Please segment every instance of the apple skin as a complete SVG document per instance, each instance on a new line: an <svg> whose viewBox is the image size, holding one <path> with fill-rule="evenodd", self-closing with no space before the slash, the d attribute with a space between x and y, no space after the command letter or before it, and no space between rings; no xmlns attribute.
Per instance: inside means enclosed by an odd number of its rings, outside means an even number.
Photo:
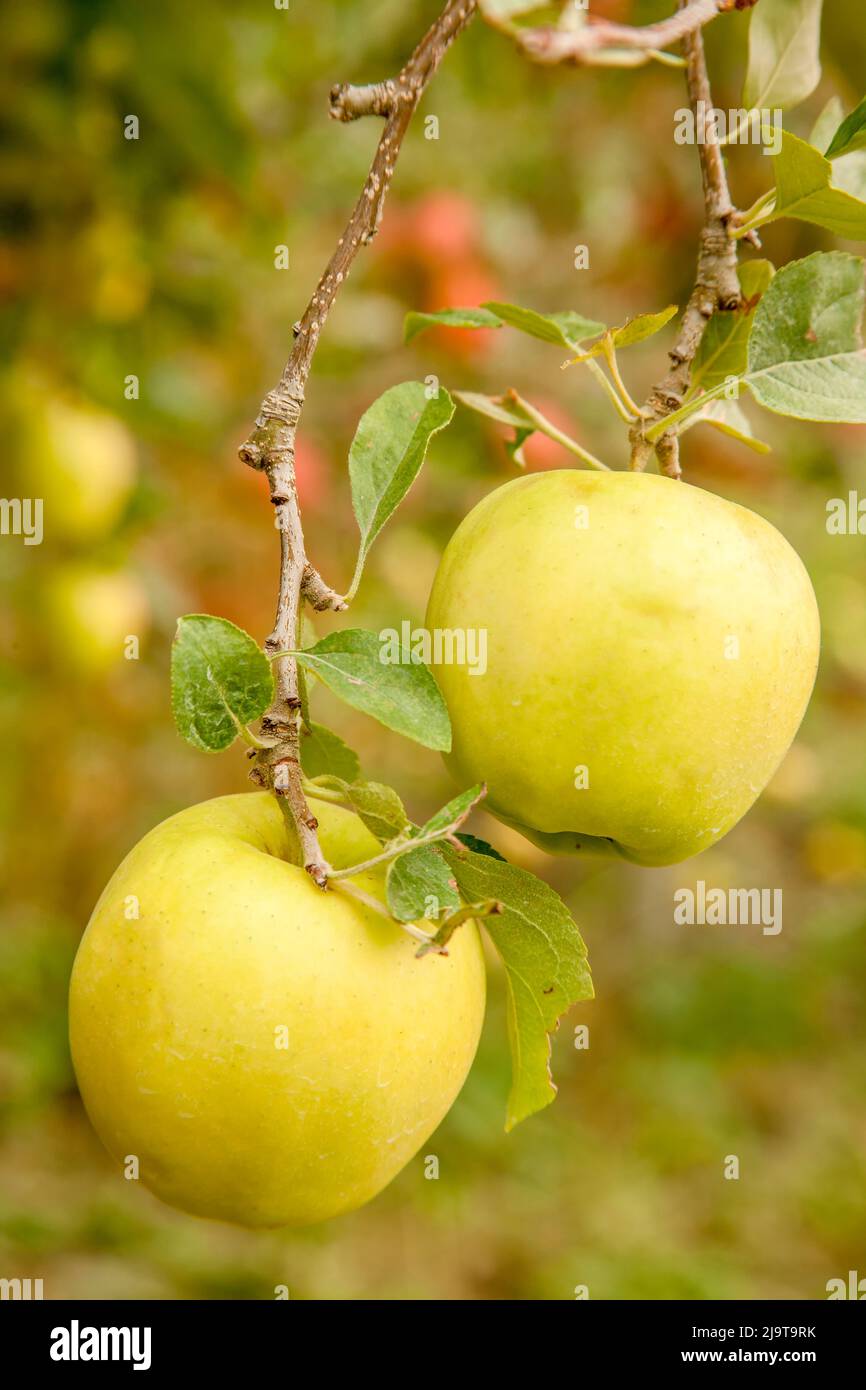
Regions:
<svg viewBox="0 0 866 1390"><path fill-rule="evenodd" d="M121 422L107 413L52 397L47 403L39 402L21 440L22 482L30 494L44 500L46 537L85 546L100 540L114 529L124 512L136 482L137 462L135 442Z"/></svg>
<svg viewBox="0 0 866 1390"><path fill-rule="evenodd" d="M86 678L100 678L124 662L124 646L129 636L145 637L149 629L151 618L150 601L141 580L128 569L98 567L87 562L75 561L58 565L47 577L42 592L43 622L67 668Z"/></svg>
<svg viewBox="0 0 866 1390"><path fill-rule="evenodd" d="M781 762L801 722L813 687L819 652L819 616L810 580L794 549L767 521L747 509L692 486L656 474L563 470L518 478L489 495L464 519L445 551L429 600L426 628L487 630L487 672L471 675L466 664L433 667L451 716L453 739L449 765L461 784L488 783L488 809L551 853L602 849L648 866L676 863L714 844L746 813ZM588 786L576 787L576 769L587 768ZM739 657L729 658L732 637L739 642Z"/></svg>
<svg viewBox="0 0 866 1390"><path fill-rule="evenodd" d="M142 1182L164 1201L193 1214L256 1228L308 1224L354 1209L376 1195L415 1154L448 1111L461 1088L476 1051L485 1006L485 972L476 925L460 926L446 956L415 957L416 945L397 925L332 890L321 891L294 862L281 811L269 792L223 796L187 809L153 829L128 855L103 892L79 947L70 989L70 1040L79 1088L95 1130L118 1162L137 1154ZM347 867L379 853L381 846L353 813L316 801L323 851L334 867ZM357 883L381 900L384 876L378 871L357 876ZM126 919L131 895L139 900L140 917ZM288 1049L276 1047L276 1029L288 1029Z"/></svg>

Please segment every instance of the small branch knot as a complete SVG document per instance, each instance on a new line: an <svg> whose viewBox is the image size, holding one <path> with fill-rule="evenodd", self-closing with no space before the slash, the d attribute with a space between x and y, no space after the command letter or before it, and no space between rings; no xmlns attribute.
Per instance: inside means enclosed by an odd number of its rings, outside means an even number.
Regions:
<svg viewBox="0 0 866 1390"><path fill-rule="evenodd" d="M305 568L302 584L302 591L305 597L315 611L344 611L348 606L346 600L327 585L316 569L308 562Z"/></svg>
<svg viewBox="0 0 866 1390"><path fill-rule="evenodd" d="M683 403L683 397L679 392L672 390L667 390L661 385L652 391L650 399L650 410L653 418L659 418L680 408Z"/></svg>
<svg viewBox="0 0 866 1390"><path fill-rule="evenodd" d="M386 118L392 114L398 100L398 86L392 78L378 83L358 87L347 83L337 84L330 89L330 117L343 122L350 122L369 115L374 115Z"/></svg>
<svg viewBox="0 0 866 1390"><path fill-rule="evenodd" d="M266 465L259 445L254 435L239 448L239 458L246 465L256 470L262 470Z"/></svg>
<svg viewBox="0 0 866 1390"><path fill-rule="evenodd" d="M257 426L262 426L266 420L274 420L291 427L296 427L299 420L304 400L303 393L295 394L282 382L266 394L261 406Z"/></svg>
<svg viewBox="0 0 866 1390"><path fill-rule="evenodd" d="M699 254L706 258L714 258L723 257L729 253L730 249L724 218L714 216L708 224L704 226L701 232Z"/></svg>
<svg viewBox="0 0 866 1390"><path fill-rule="evenodd" d="M260 471L270 471L274 466L284 465L291 471L293 464L295 435L304 400L303 388L281 381L263 400L253 433L239 449L239 457L244 464Z"/></svg>

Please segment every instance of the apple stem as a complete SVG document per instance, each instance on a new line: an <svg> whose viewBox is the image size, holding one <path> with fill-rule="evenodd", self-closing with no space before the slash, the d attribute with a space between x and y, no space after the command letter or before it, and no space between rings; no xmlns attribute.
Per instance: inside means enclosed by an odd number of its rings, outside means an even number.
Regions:
<svg viewBox="0 0 866 1390"><path fill-rule="evenodd" d="M775 212L776 190L772 189L754 206L759 207L759 211L746 213L739 219L731 235L734 240L741 240L754 239L759 228L764 225L773 218Z"/></svg>
<svg viewBox="0 0 866 1390"><path fill-rule="evenodd" d="M345 796L335 789L319 785L306 779L302 779L302 787L306 797L311 797L334 804L343 805L348 804Z"/></svg>
<svg viewBox="0 0 866 1390"><path fill-rule="evenodd" d="M617 356L612 333L608 332L603 339L603 352L614 384L629 415L629 420L638 420L641 415L641 410L630 394L620 372Z"/></svg>
<svg viewBox="0 0 866 1390"><path fill-rule="evenodd" d="M632 424L635 416L626 406L613 384L608 378L599 363L592 358L587 358L584 364L598 383L605 391L616 412L625 423ZM563 367L571 365L571 362L563 363Z"/></svg>
<svg viewBox="0 0 866 1390"><path fill-rule="evenodd" d="M354 899L387 920L393 925L397 925L411 937L429 949L433 940L433 934L424 932L413 923L400 922L394 918L387 908L381 901L358 886L349 879L343 879L336 881L332 880L331 885L334 889Z"/></svg>
<svg viewBox="0 0 866 1390"><path fill-rule="evenodd" d="M659 431L658 424L681 410L689 388L691 367L710 319L718 309L731 310L741 307L742 297L737 270L737 243L733 236L739 217L730 195L722 150L718 142L708 138L698 142L705 210L694 286L681 321L677 341L669 356L672 364L667 374L652 388L641 416L630 431L632 450L630 467L638 472L646 467L655 453L661 473L680 478L679 444L676 429L669 426ZM712 110L713 103L701 32L698 27L685 36L686 80L692 110L698 123L699 111ZM684 15L690 7L680 0L680 15ZM733 2L717 5L718 10L734 8ZM737 8L747 8L743 0L737 0Z"/></svg>
<svg viewBox="0 0 866 1390"><path fill-rule="evenodd" d="M300 320L294 326L294 346L278 383L263 399L254 428L238 452L243 462L267 475L280 543L280 580L275 624L264 648L271 657L297 650L301 613L305 602L318 611L343 611L348 601L328 585L307 558L295 474L295 440L314 354L331 308L360 248L372 242L381 221L384 204L407 129L425 90L450 45L475 14L478 0L449 0L396 79L358 88L344 83L331 89L329 114L340 122L370 115L384 117L385 125L363 188L344 231ZM319 887L326 887L331 870L318 843L317 823L307 804L300 763L300 726L306 719L306 699L295 656L288 656L276 665L275 698L262 720L262 734L269 746L259 751L250 777L273 791L290 814L298 836L304 867Z"/></svg>
<svg viewBox="0 0 866 1390"><path fill-rule="evenodd" d="M570 452L581 459L588 467L597 471L610 471L607 465L569 436L560 430L535 407L515 392L508 392L509 397L520 411L539 431L560 444Z"/></svg>
<svg viewBox="0 0 866 1390"><path fill-rule="evenodd" d="M331 869L329 879L332 883L371 870L408 852L449 839L466 820L468 812L459 818L449 827L421 836L393 840L378 854L365 861L340 869Z"/></svg>
<svg viewBox="0 0 866 1390"><path fill-rule="evenodd" d="M449 823L437 826L426 833L409 834L396 837L386 845L380 853L367 860L345 868L331 871L331 881L345 879L378 866L403 854L440 841L447 841L459 849L463 847L455 838L457 833L487 794L487 787L483 783L472 798Z"/></svg>

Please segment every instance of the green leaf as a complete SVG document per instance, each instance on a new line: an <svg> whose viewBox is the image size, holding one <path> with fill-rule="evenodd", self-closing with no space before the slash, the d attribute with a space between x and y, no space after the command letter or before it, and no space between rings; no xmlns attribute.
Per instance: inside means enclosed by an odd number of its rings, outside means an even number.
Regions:
<svg viewBox="0 0 866 1390"><path fill-rule="evenodd" d="M504 445L507 456L519 469L527 469L527 460L524 449L526 442L536 431L531 427L522 427L517 430L515 436L504 441Z"/></svg>
<svg viewBox="0 0 866 1390"><path fill-rule="evenodd" d="M484 794L485 789L482 784L477 784L453 798L430 818L417 832L418 836L428 836L444 830L467 816L475 804L479 802Z"/></svg>
<svg viewBox="0 0 866 1390"><path fill-rule="evenodd" d="M508 303L491 301L478 308L451 308L429 313L411 313L407 315L404 327L404 336L407 343L426 329L437 325L464 329L499 328L506 324L542 341L572 350L578 347L584 339L593 337L606 329L604 324L586 318L575 311L566 311L550 314L543 314Z"/></svg>
<svg viewBox="0 0 866 1390"><path fill-rule="evenodd" d="M270 662L251 636L226 619L196 613L179 619L171 655L172 710L178 731L193 746L208 752L217 752L229 747L242 729L263 714L273 699L274 681Z"/></svg>
<svg viewBox="0 0 866 1390"><path fill-rule="evenodd" d="M807 98L818 84L821 74L819 53L820 41L821 0L761 0L750 19L747 73L743 93L743 102L749 108L763 110L769 108L791 109Z"/></svg>
<svg viewBox="0 0 866 1390"><path fill-rule="evenodd" d="M470 833L458 832L456 838L468 849L478 854L490 857L504 863L508 861L492 846L486 841Z"/></svg>
<svg viewBox="0 0 866 1390"><path fill-rule="evenodd" d="M503 322L498 316L485 309L477 308L450 308L433 312L420 312L414 311L407 314L404 321L404 339L407 344L427 329L438 326L467 329L487 329L502 328Z"/></svg>
<svg viewBox="0 0 866 1390"><path fill-rule="evenodd" d="M737 402L732 400L719 399L708 402L703 411L696 418L697 423L705 423L742 443L757 453L764 454L771 452L770 446L754 436L749 420Z"/></svg>
<svg viewBox="0 0 866 1390"><path fill-rule="evenodd" d="M549 1104L557 1093L550 1072L550 1034L557 1026L559 1018L573 1004L594 996L584 943L566 906L549 886L526 871L482 854L467 852L463 855L449 848L442 850L455 876L462 896L470 902L498 900L502 913L484 921L506 969L509 999L508 1018L513 1074L507 1108L506 1129Z"/></svg>
<svg viewBox="0 0 866 1390"><path fill-rule="evenodd" d="M356 813L370 831L384 844L412 829L401 800L396 791L387 785L360 780L350 783L338 776L320 775L316 781L323 789L337 792L350 809Z"/></svg>
<svg viewBox="0 0 866 1390"><path fill-rule="evenodd" d="M335 733L320 724L312 723L309 729L302 730L300 750L302 770L309 779L324 776L336 777L350 783L360 778L360 764L357 754Z"/></svg>
<svg viewBox="0 0 866 1390"><path fill-rule="evenodd" d="M614 347L626 347L645 340L660 331L678 311L678 305L669 305L664 310L654 313L645 313L631 318L623 325L612 330Z"/></svg>
<svg viewBox="0 0 866 1390"><path fill-rule="evenodd" d="M401 855L390 863L386 876L386 896L389 909L394 917L400 922L414 922L426 917L436 919L443 910L452 911L460 907L460 902L451 870L435 846L427 845ZM430 912L431 899L435 900L435 911Z"/></svg>
<svg viewBox="0 0 866 1390"><path fill-rule="evenodd" d="M554 345L568 349L578 348L585 339L593 337L606 329L604 324L586 318L575 311L566 311L550 314L544 314L508 303L493 301L487 301L483 307L497 315L505 323L533 337Z"/></svg>
<svg viewBox="0 0 866 1390"><path fill-rule="evenodd" d="M315 626L308 612L304 609L301 614L300 630L301 646L304 647L313 646L317 638L317 634Z"/></svg>
<svg viewBox="0 0 866 1390"><path fill-rule="evenodd" d="M862 202L866 202L866 150L857 150L833 160L833 182L835 187L851 195Z"/></svg>
<svg viewBox="0 0 866 1390"><path fill-rule="evenodd" d="M389 786L373 782L357 782L345 788L346 798L365 825L384 844L406 831L409 826L409 821L399 795Z"/></svg>
<svg viewBox="0 0 866 1390"><path fill-rule="evenodd" d="M834 94L826 103L813 125L809 135L809 143L816 147L821 153L826 155L828 147L843 119L844 110L840 98Z"/></svg>
<svg viewBox="0 0 866 1390"><path fill-rule="evenodd" d="M584 362L604 354L609 342L615 347L626 347L645 340L657 333L677 312L678 305L670 305L661 312L638 315L616 328L606 330L599 340L594 343L576 358L572 359L573 363Z"/></svg>
<svg viewBox="0 0 866 1390"><path fill-rule="evenodd" d="M745 372L747 364L747 349L758 298L765 293L774 273L773 265L767 260L745 261L739 268L739 279L745 302L743 307L730 311L718 311L714 313L705 330L691 370L691 386L709 390L732 377L739 377Z"/></svg>
<svg viewBox="0 0 866 1390"><path fill-rule="evenodd" d="M834 186L862 200L866 200L866 98L849 118L843 118L843 107L838 97L832 97L818 118L809 136L809 142L833 162L832 181Z"/></svg>
<svg viewBox="0 0 866 1390"><path fill-rule="evenodd" d="M357 629L348 629L328 635L311 648L296 653L299 664L314 672L322 682L349 705L375 718L387 727L431 749L449 751L451 743L450 723L446 706L432 675L407 649L401 648L399 662L388 661L385 645L375 633Z"/></svg>
<svg viewBox="0 0 866 1390"><path fill-rule="evenodd" d="M848 240L866 240L866 202L839 188L832 186L834 165L809 143L787 131L783 131L781 151L773 159L776 182L776 198L773 212L761 221L770 222L785 216L818 225Z"/></svg>
<svg viewBox="0 0 866 1390"><path fill-rule="evenodd" d="M472 410L496 421L519 430L528 429L527 419L517 407L506 403L509 397L494 397L472 392L454 391L453 396L459 403Z"/></svg>
<svg viewBox="0 0 866 1390"><path fill-rule="evenodd" d="M454 414L454 405L447 391L442 387L433 398L423 383L407 381L388 390L363 414L350 449L349 468L353 506L361 534L361 542L353 590L371 544L409 489L420 471L431 437L447 426Z"/></svg>
<svg viewBox="0 0 866 1390"><path fill-rule="evenodd" d="M866 149L866 97L856 108L841 122L825 152L826 157L832 160L857 150Z"/></svg>
<svg viewBox="0 0 866 1390"><path fill-rule="evenodd" d="M454 396L462 405L497 422L512 427L515 432L514 437L505 441L506 452L517 467L524 469L527 464L523 447L528 439L536 432L536 426L527 422L526 418L518 408L505 403L509 398L505 396L497 398L476 393L454 391Z"/></svg>
<svg viewBox="0 0 866 1390"><path fill-rule="evenodd" d="M500 397L492 397L476 393L455 391L454 396L459 403L478 413L514 429L514 438L505 441L506 452L518 467L524 468L526 464L523 447L528 439L536 432L545 433L576 454L581 452L576 442L557 429L534 407L510 390Z"/></svg>
<svg viewBox="0 0 866 1390"><path fill-rule="evenodd" d="M866 423L866 353L863 349L860 328L864 304L864 264L858 257L842 252L818 253L789 264L777 272L756 310L749 346L746 381L756 399L769 410L798 418Z"/></svg>

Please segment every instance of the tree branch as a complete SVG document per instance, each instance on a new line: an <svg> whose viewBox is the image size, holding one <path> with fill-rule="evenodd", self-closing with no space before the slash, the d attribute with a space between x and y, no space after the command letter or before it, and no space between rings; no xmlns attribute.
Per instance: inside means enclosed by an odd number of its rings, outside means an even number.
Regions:
<svg viewBox="0 0 866 1390"><path fill-rule="evenodd" d="M737 244L729 235L729 229L737 214L730 196L722 149L713 138L698 139L705 212L701 235L695 283L681 321L677 342L669 354L672 368L650 393L640 419L630 433L632 447L631 468L639 470L647 465L655 448L661 472L676 478L681 477L678 437L673 431L663 433L653 447L645 437L646 429L681 406L689 386L691 365L696 355L708 321L717 309L736 309L742 298L737 272ZM700 129L698 112L712 110L712 98L701 33L697 29L685 38L686 78L697 133ZM683 14L693 7L686 3Z"/></svg>
<svg viewBox="0 0 866 1390"><path fill-rule="evenodd" d="M392 78L380 83L363 86L353 86L349 84L338 84L331 89L330 98L330 113L332 118L345 122L350 122L366 115L391 116L397 94L397 87Z"/></svg>
<svg viewBox="0 0 866 1390"><path fill-rule="evenodd" d="M372 241L381 220L384 202L408 126L424 91L451 43L474 16L477 0L449 0L396 79L368 87L337 86L331 92L331 115L347 121L369 113L386 117L386 123L362 191L343 234L295 331L294 347L277 385L264 397L253 431L238 452L243 462L267 474L281 549L279 594L274 628L265 645L270 654L298 648L301 610L305 599L319 610L346 608L346 602L330 588L307 560L295 478L295 438L316 345L332 305L361 247ZM306 870L321 887L327 883L329 869L318 843L316 821L307 804L301 783L300 752L301 701L296 660L290 657L277 663L275 700L261 722L263 733L277 745L258 755L252 777L281 797L296 829Z"/></svg>
<svg viewBox="0 0 866 1390"><path fill-rule="evenodd" d="M588 23L576 29L542 27L508 31L531 58L542 63L616 63L616 58L609 50L623 50L622 65L635 65L649 60L656 52L693 35L723 12L750 8L758 0L687 0L676 13L664 20L638 28L588 16Z"/></svg>

